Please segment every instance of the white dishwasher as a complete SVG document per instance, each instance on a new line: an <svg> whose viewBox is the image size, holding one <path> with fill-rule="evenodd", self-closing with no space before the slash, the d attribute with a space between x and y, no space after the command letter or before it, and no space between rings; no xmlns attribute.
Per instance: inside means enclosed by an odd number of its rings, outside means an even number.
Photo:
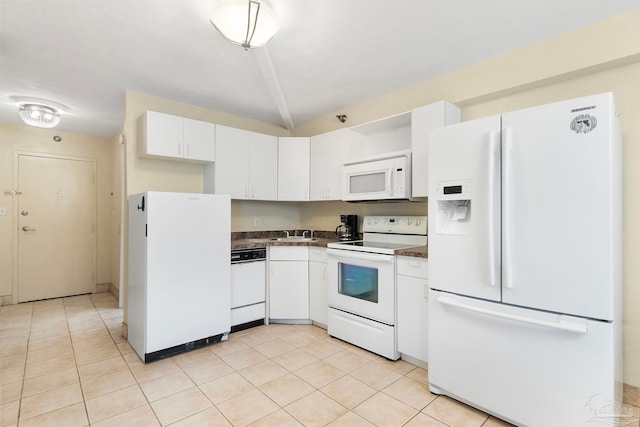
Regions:
<svg viewBox="0 0 640 427"><path fill-rule="evenodd" d="M231 250L231 332L235 332L263 324L266 316L266 306L265 302L266 292L265 280L266 268L266 248L248 248Z"/></svg>

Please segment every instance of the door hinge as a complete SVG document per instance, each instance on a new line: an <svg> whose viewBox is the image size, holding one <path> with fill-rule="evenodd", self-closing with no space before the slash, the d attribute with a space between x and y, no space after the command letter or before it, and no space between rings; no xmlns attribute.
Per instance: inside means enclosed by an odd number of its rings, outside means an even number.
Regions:
<svg viewBox="0 0 640 427"><path fill-rule="evenodd" d="M22 193L23 192L12 190L10 191L5 191L4 194L7 195L21 195Z"/></svg>

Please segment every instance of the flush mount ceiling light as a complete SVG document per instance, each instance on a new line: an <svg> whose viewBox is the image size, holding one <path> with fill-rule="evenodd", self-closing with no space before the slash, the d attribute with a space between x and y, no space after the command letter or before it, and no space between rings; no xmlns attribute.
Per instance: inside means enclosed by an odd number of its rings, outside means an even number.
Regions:
<svg viewBox="0 0 640 427"><path fill-rule="evenodd" d="M28 103L20 105L19 112L20 117L27 125L44 128L53 128L59 123L60 119L59 112L53 108L45 105Z"/></svg>
<svg viewBox="0 0 640 427"><path fill-rule="evenodd" d="M263 1L253 0L221 0L216 6L212 12L210 23L228 40L233 43L241 46L246 50L253 48L264 46L273 36L279 28L279 21L277 16L273 10Z"/></svg>

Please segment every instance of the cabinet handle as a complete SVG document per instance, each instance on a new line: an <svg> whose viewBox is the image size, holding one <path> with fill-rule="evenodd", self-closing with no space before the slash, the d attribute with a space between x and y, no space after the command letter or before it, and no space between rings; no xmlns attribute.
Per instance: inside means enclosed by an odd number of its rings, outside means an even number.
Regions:
<svg viewBox="0 0 640 427"><path fill-rule="evenodd" d="M428 288L429 290L428 284L425 284L424 286L423 293L423 297L426 299L428 299Z"/></svg>
<svg viewBox="0 0 640 427"><path fill-rule="evenodd" d="M178 141L177 146L177 151L178 155L179 155L183 154L181 152L181 145Z"/></svg>

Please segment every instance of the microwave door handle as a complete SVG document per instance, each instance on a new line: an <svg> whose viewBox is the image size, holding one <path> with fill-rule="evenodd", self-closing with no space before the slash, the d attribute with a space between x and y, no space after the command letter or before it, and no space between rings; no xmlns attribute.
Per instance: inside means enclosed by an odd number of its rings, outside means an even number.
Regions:
<svg viewBox="0 0 640 427"><path fill-rule="evenodd" d="M393 186L394 182L393 177L393 169L395 168L391 168L389 169L388 178L389 189L388 194L389 196L393 196L394 194L394 190Z"/></svg>

